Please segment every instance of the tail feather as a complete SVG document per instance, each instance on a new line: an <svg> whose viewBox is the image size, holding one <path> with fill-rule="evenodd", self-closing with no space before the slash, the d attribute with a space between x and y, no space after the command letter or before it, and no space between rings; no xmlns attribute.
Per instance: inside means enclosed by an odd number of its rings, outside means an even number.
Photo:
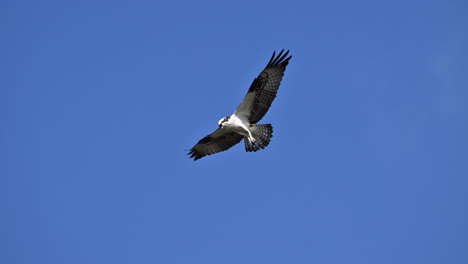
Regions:
<svg viewBox="0 0 468 264"><path fill-rule="evenodd" d="M251 144L247 137L244 137L245 148L247 152L254 152L264 148L270 143L270 140L273 135L273 128L271 124L254 124L250 129L251 133L255 140L256 141L252 144Z"/></svg>

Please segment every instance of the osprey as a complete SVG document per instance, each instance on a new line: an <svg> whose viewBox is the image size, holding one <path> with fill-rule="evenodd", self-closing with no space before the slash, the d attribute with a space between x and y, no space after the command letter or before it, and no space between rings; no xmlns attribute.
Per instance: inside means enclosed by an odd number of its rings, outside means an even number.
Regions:
<svg viewBox="0 0 468 264"><path fill-rule="evenodd" d="M272 137L273 129L271 124L257 124L267 112L275 98L287 66L292 56L287 57L289 51L283 54L284 48L276 57L274 51L270 60L265 68L253 82L250 87L246 96L233 114L227 117L221 119L218 123L219 128L209 135L200 140L189 152L190 158L197 160L205 156L224 151L239 143L244 138L245 148L247 152L253 152L265 148L270 142L270 138Z"/></svg>

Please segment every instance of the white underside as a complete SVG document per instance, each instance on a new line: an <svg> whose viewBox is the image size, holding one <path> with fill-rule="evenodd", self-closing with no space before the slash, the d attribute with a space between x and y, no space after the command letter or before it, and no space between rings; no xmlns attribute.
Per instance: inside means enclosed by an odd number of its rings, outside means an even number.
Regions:
<svg viewBox="0 0 468 264"><path fill-rule="evenodd" d="M228 121L223 123L221 128L226 130L235 132L244 136L245 138L246 136L252 145L255 141L254 137L252 135L251 131L249 130L250 124L247 120L242 119L244 118L239 118L235 113L230 116L230 117Z"/></svg>

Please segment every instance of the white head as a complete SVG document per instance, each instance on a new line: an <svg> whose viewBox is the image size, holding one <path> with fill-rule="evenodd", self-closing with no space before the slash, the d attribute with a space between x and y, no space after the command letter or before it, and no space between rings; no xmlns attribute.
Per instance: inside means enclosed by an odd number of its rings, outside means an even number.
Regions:
<svg viewBox="0 0 468 264"><path fill-rule="evenodd" d="M219 120L218 123L218 125L221 129L222 127L223 126L225 122L229 121L230 117L230 116L226 117L225 117Z"/></svg>

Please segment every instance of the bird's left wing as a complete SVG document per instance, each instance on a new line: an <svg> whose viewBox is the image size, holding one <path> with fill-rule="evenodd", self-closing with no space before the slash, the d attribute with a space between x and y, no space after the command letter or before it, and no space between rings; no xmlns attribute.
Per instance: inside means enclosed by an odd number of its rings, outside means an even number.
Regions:
<svg viewBox="0 0 468 264"><path fill-rule="evenodd" d="M289 51L283 54L283 49L276 57L274 52L269 62L265 68L253 82L250 87L247 94L235 112L236 115L247 120L253 125L262 119L269 109L272 103L275 98L287 66L292 56L287 57Z"/></svg>
<svg viewBox="0 0 468 264"><path fill-rule="evenodd" d="M214 154L220 152L224 151L239 143L243 138L243 136L234 132L227 132L222 129L217 129L210 135L206 136L202 139L189 151L188 155L195 160L197 160L205 156Z"/></svg>

